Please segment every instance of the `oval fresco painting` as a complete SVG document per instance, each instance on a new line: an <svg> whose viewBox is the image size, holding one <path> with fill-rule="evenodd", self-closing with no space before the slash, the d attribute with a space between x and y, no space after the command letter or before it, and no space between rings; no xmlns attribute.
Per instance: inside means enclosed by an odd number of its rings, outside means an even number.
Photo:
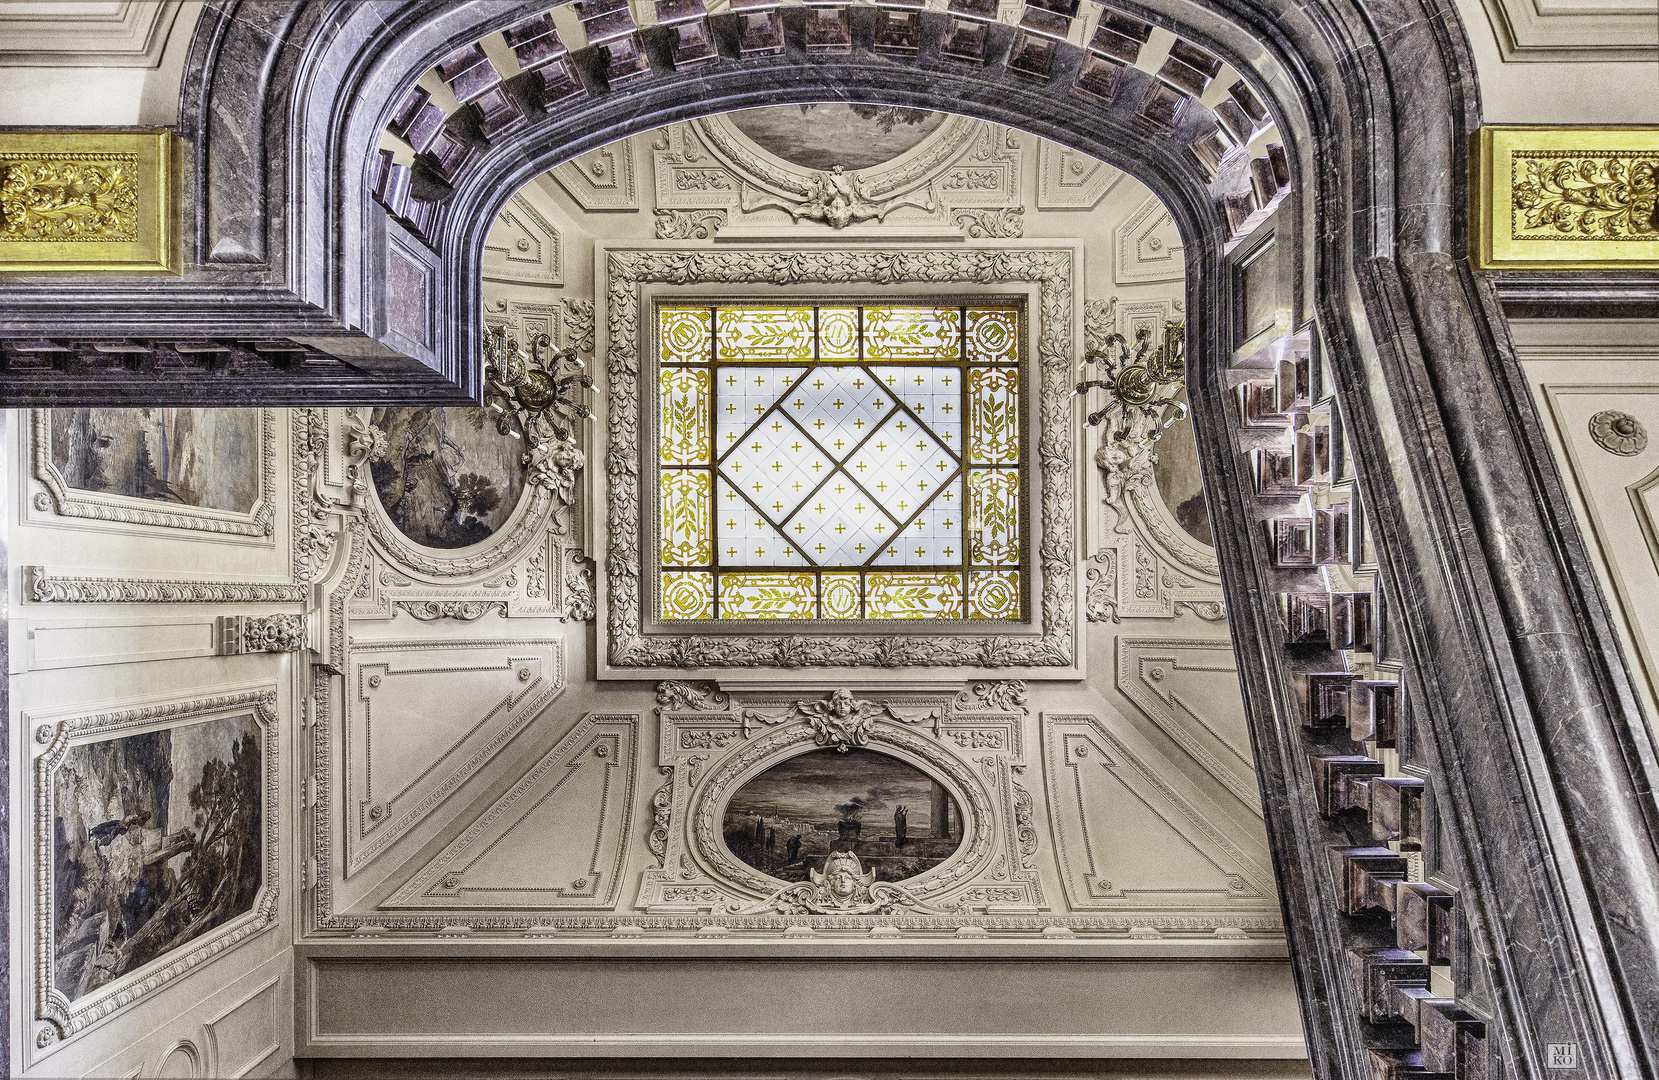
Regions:
<svg viewBox="0 0 1659 1080"><path fill-rule="evenodd" d="M526 484L523 442L499 433L486 411L479 408L376 408L371 423L386 436L386 449L381 459L370 464L378 499L393 523L411 541L431 548L452 549L474 545L492 536L510 517Z"/></svg>
<svg viewBox="0 0 1659 1080"><path fill-rule="evenodd" d="M1199 462L1191 423L1176 425L1158 444L1154 478L1163 501L1182 528L1197 543L1213 547L1213 536L1202 484ZM1184 403L1187 399L1184 392L1177 398Z"/></svg>
<svg viewBox="0 0 1659 1080"><path fill-rule="evenodd" d="M945 121L947 114L904 107L833 103L809 104L764 107L729 113L732 123L758 145L778 157L805 168L828 172L839 165L851 172L883 164L915 147Z"/></svg>
<svg viewBox="0 0 1659 1080"><path fill-rule="evenodd" d="M765 771L738 790L727 805L722 826L726 845L736 857L763 873L788 881L807 881L813 871L822 873L827 856L836 851L852 851L866 871L873 871L877 880L895 882L915 877L945 861L962 845L964 829L961 809L945 787L912 765L873 750L820 749L796 756Z"/></svg>

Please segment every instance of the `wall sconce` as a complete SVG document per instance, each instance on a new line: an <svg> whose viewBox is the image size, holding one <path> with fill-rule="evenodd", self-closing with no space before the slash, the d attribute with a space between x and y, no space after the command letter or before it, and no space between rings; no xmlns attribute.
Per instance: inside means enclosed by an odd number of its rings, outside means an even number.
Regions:
<svg viewBox="0 0 1659 1080"><path fill-rule="evenodd" d="M592 410L574 398L575 387L592 389L595 385L573 347L553 352L551 337L541 333L530 341L527 353L503 327L484 329L486 404L496 416L497 429L503 434L523 439L535 449L544 449L551 440L575 445L573 430L576 420L593 420Z"/></svg>
<svg viewBox="0 0 1659 1080"><path fill-rule="evenodd" d="M1133 353L1123 335L1115 333L1106 339L1102 348L1088 350L1078 368L1085 372L1091 364L1099 364L1102 377L1077 382L1072 397L1084 397L1097 390L1104 390L1109 396L1102 406L1087 415L1085 422L1090 428L1103 424L1116 413L1118 426L1109 435L1110 442L1127 443L1134 437L1138 448L1148 447L1187 415L1187 405L1177 400L1185 386L1184 347L1184 321L1164 323L1164 341L1154 349L1149 327L1136 332Z"/></svg>

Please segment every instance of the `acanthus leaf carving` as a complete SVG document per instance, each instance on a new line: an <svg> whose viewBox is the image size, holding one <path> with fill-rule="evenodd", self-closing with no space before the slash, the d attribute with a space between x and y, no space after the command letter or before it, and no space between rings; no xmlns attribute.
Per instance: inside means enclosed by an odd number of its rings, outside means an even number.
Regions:
<svg viewBox="0 0 1659 1080"><path fill-rule="evenodd" d="M834 690L825 700L809 702L798 700L784 713L770 714L751 709L744 710L742 714L745 726L752 722L770 726L801 719L810 724L817 745L835 748L842 752L868 744L875 720L882 717L903 724L917 724L932 720L936 726L942 715L938 709L914 716L896 711L890 702L858 699L849 689Z"/></svg>
<svg viewBox="0 0 1659 1080"><path fill-rule="evenodd" d="M508 615L507 601L447 600L426 600L422 601L398 601L395 606L418 620L429 622L441 620L453 620L467 622L475 621L492 612L504 618Z"/></svg>

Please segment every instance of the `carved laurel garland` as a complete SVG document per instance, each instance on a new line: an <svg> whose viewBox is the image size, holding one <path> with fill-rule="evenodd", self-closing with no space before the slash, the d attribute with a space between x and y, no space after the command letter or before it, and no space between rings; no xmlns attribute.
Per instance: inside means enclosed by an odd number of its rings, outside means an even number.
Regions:
<svg viewBox="0 0 1659 1080"><path fill-rule="evenodd" d="M1074 661L1076 540L1073 506L1075 448L1069 403L1076 252L1065 248L979 249L698 251L612 250L607 255L609 339L608 442L605 464L609 487L608 627L610 663L620 667L905 666L1065 667ZM1036 458L1040 479L1041 542L1036 559L1041 568L1040 634L1015 636L927 635L772 636L642 632L646 594L643 585L641 454L644 436L640 401L642 288L648 283L884 286L913 283L941 285L1035 283L1041 288L1038 307L1039 435Z"/></svg>
<svg viewBox="0 0 1659 1080"><path fill-rule="evenodd" d="M34 949L35 1017L53 1026L40 1030L35 1044L42 1049L139 1000L275 923L282 874L279 838L277 691L267 688L90 715L37 725L33 737L46 747L34 763ZM263 866L261 887L251 911L71 1003L56 987L53 978L56 949L54 907L54 773L73 743L122 732L183 725L242 713L252 712L260 728L263 765Z"/></svg>
<svg viewBox="0 0 1659 1080"><path fill-rule="evenodd" d="M71 488L52 461L51 409L32 410L30 442L33 476L46 490L36 496L34 508L64 516L127 525L182 529L224 536L254 537L265 541L274 536L276 486L277 482L276 409L259 409L258 493L249 511L240 513Z"/></svg>
<svg viewBox="0 0 1659 1080"><path fill-rule="evenodd" d="M724 883L763 898L788 883L761 873L728 854L720 835L726 793L760 771L791 756L796 747L813 748L821 744L812 726L803 722L758 739L723 764L697 796L693 830L699 859ZM937 775L949 781L969 812L965 815L969 838L966 846L938 867L904 884L908 892L919 899L938 895L975 877L992 855L995 816L990 796L969 768L928 740L909 731L879 723L868 734L868 742L886 745L924 763Z"/></svg>

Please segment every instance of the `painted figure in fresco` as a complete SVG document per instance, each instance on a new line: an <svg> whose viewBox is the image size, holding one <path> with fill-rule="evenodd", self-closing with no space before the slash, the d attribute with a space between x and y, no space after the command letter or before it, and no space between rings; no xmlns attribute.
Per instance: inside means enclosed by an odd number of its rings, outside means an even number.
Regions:
<svg viewBox="0 0 1659 1080"><path fill-rule="evenodd" d="M799 833L790 836L786 842L786 863L792 864L799 860L802 839Z"/></svg>
<svg viewBox="0 0 1659 1080"><path fill-rule="evenodd" d="M903 847L907 837L907 819L908 811L907 807L901 804L894 811L894 821L895 847Z"/></svg>

